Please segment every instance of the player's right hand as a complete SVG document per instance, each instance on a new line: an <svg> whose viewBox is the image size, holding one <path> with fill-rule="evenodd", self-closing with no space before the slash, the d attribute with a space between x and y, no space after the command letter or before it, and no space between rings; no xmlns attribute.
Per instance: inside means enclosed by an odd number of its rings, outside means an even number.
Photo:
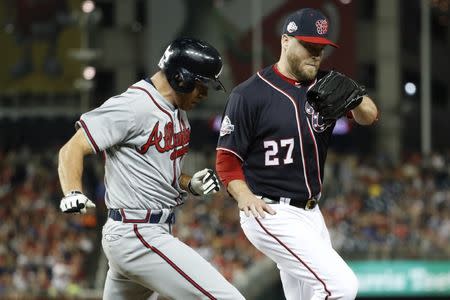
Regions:
<svg viewBox="0 0 450 300"><path fill-rule="evenodd" d="M220 190L220 186L219 181L213 170L206 168L202 170L195 173L189 182L188 187L192 194L197 196L210 194L218 192Z"/></svg>
<svg viewBox="0 0 450 300"><path fill-rule="evenodd" d="M237 200L238 206L240 210L244 211L245 215L249 218L251 214L255 217L261 216L259 217L264 218L265 218L265 212L270 213L268 214L275 215L276 211L268 204L262 200L258 198L253 195L246 195Z"/></svg>
<svg viewBox="0 0 450 300"><path fill-rule="evenodd" d="M78 191L72 191L67 194L62 199L60 203L60 208L62 212L67 213L80 213L84 214L87 212L86 208L95 208L96 206L92 201L87 198L84 194Z"/></svg>

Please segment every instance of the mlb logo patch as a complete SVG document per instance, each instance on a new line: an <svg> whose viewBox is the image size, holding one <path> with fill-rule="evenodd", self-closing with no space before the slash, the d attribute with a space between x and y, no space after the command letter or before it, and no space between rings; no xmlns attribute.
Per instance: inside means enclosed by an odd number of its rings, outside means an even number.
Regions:
<svg viewBox="0 0 450 300"><path fill-rule="evenodd" d="M231 122L231 121L228 116L225 116L222 122L220 130L220 135L221 137L226 135L229 134L234 131L234 126Z"/></svg>

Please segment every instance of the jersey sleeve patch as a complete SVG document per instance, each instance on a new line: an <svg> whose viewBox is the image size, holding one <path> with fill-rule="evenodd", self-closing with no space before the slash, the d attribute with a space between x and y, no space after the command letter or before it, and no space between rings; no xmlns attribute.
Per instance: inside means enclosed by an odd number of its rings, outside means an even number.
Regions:
<svg viewBox="0 0 450 300"><path fill-rule="evenodd" d="M231 122L230 118L226 115L223 120L221 125L220 132L220 136L222 137L226 135L231 134L234 130L234 126Z"/></svg>

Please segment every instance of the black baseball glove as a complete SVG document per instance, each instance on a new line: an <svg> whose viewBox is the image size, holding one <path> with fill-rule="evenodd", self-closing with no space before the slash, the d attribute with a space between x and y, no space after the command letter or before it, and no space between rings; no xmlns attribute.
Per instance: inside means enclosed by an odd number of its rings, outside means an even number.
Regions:
<svg viewBox="0 0 450 300"><path fill-rule="evenodd" d="M332 122L345 115L347 112L356 107L361 103L363 96L367 94L365 88L343 74L333 70L318 81L307 93L307 101L319 115L323 118L325 122Z"/></svg>

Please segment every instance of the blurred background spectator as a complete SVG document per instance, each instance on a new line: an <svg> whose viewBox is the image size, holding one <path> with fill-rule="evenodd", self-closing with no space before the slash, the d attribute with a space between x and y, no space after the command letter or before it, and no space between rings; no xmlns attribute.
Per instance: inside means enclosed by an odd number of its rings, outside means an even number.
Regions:
<svg viewBox="0 0 450 300"><path fill-rule="evenodd" d="M0 273L1 278L0 296L11 295L50 295L55 296L74 293L79 288L87 287L87 264L96 244L97 226L97 221L94 215L76 216L70 216L60 213L58 205L60 194L55 153L56 149L50 149L43 153L33 153L28 147L13 151L1 152L0 173Z"/></svg>

